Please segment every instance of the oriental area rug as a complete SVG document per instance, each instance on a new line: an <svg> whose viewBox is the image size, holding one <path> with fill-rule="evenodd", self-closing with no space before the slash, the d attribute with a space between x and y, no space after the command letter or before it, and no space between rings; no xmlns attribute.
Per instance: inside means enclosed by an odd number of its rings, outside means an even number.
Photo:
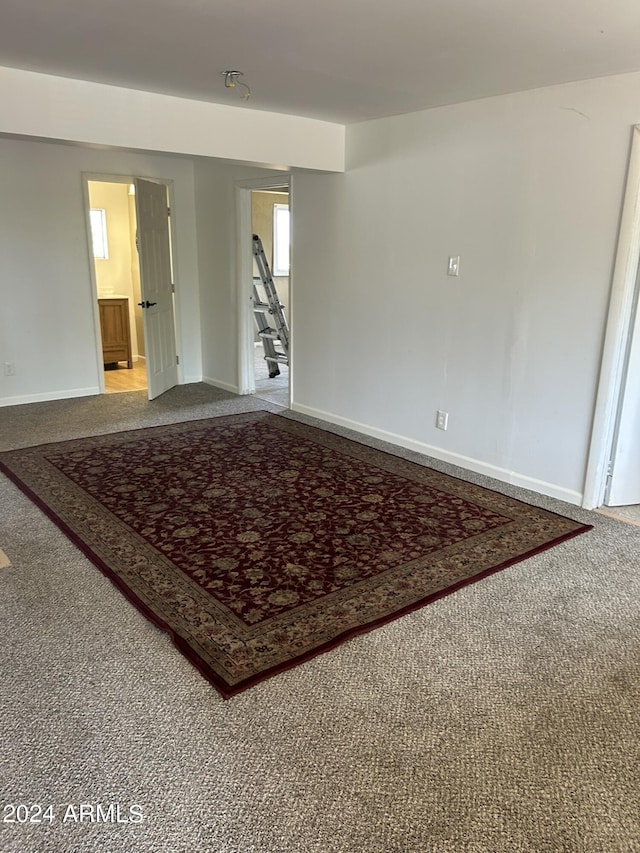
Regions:
<svg viewBox="0 0 640 853"><path fill-rule="evenodd" d="M0 466L147 618L169 634L176 646L226 698L273 675L434 600L589 529L582 524L284 416L253 412L36 446L0 454Z"/></svg>

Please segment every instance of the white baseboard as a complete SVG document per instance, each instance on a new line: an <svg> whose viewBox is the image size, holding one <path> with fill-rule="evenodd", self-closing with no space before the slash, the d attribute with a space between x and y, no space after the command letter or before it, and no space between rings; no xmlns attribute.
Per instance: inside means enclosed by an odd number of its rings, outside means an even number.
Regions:
<svg viewBox="0 0 640 853"><path fill-rule="evenodd" d="M291 407L293 411L339 426L344 427L363 434L463 468L492 478L505 483L516 486L575 505L582 506L583 493L575 491L469 457L448 451L441 448L359 422L294 402Z"/></svg>
<svg viewBox="0 0 640 853"><path fill-rule="evenodd" d="M62 391L55 391L9 397L0 398L0 407L4 407L39 402L45 402L57 400L96 395L102 394L100 390L96 385L95 387L73 389Z"/></svg>
<svg viewBox="0 0 640 853"><path fill-rule="evenodd" d="M201 381L207 384L235 394L239 394L238 386L228 383L209 377L204 376Z"/></svg>

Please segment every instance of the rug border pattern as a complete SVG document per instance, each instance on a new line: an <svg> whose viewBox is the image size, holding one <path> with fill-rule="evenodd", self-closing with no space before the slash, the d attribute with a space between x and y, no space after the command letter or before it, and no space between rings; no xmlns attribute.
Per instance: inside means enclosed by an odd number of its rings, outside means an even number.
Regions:
<svg viewBox="0 0 640 853"><path fill-rule="evenodd" d="M226 699L251 686L340 645L344 640L367 632L589 530L593 527L538 507L347 438L268 411L258 411L98 435L0 453L0 468L63 532L155 626L168 633L176 646ZM341 632L327 636L311 607L306 608L304 641L296 630L291 612L269 619L268 630L287 633L296 653L265 655L261 672L251 674L238 663L242 645L260 641L266 627L263 623L251 629L211 597L205 607L195 582L181 572L179 580L183 605L188 608L193 597L221 631L215 666L203 643L204 638L191 631L179 608L161 616L154 607L156 596L141 583L128 581L126 576L144 579L148 559L154 560L153 578L162 577L163 561L168 574L173 566L158 550L148 557L149 545L139 537L140 549L101 539L102 525L96 524L97 536L82 526L82 534L64 519L70 504L83 505L79 518L97 518L107 511L69 480L55 497L56 505L42 499L37 492L38 465L46 453L61 448L89 446L98 441L104 446L133 440L145 433L168 435L220 422L241 423L263 419L292 436L309 436L316 443L395 474L472 501L511 518L536 518L539 530L528 532L528 547L513 555L517 525L509 524L489 534L493 540L489 549L481 536L470 546L469 540L438 551L429 562L450 576L456 572L456 550L464 550L464 562L475 559L478 572L461 574L458 579L417 598L411 563L381 573L373 584L379 594L366 612L360 609L358 624L347 622ZM336 595L334 601L324 600L322 606L344 611L345 595ZM559 528L549 539L550 525ZM135 541L137 534L129 530L128 539ZM357 596L356 588L345 594Z"/></svg>

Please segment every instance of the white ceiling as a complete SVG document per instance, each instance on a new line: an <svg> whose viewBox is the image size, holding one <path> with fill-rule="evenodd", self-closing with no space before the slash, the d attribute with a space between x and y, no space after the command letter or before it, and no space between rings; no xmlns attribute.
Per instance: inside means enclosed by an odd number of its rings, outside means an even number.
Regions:
<svg viewBox="0 0 640 853"><path fill-rule="evenodd" d="M640 2L636 0L338 0L8 0L0 0L0 65L257 109L290 113L346 123L564 82L640 70ZM226 69L241 70L253 93L246 103L238 90L225 89L220 72Z"/></svg>

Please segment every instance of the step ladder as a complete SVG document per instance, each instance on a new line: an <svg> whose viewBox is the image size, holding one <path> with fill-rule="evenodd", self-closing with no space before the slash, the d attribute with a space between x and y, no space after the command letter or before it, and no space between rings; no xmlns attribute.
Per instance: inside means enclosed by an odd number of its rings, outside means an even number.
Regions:
<svg viewBox="0 0 640 853"><path fill-rule="evenodd" d="M289 330L283 306L280 302L263 247L260 236L253 234L253 253L258 269L260 278L253 278L253 301L254 315L259 336L264 344L265 358L269 368L269 377L274 378L280 374L279 364L289 364ZM276 348L276 342L280 343L281 349Z"/></svg>

